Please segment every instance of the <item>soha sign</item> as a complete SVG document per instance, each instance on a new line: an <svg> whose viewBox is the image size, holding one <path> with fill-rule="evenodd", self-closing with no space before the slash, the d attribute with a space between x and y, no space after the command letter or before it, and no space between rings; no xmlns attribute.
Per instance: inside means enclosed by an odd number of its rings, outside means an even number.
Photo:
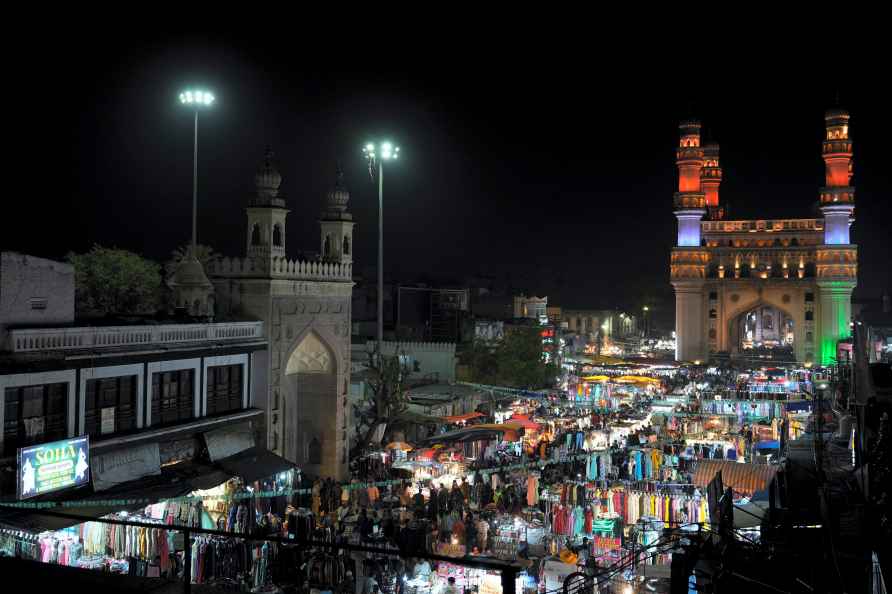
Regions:
<svg viewBox="0 0 892 594"><path fill-rule="evenodd" d="M89 484L90 480L89 440L87 436L42 444L18 449L18 472L17 489L19 499L24 499L60 490Z"/></svg>

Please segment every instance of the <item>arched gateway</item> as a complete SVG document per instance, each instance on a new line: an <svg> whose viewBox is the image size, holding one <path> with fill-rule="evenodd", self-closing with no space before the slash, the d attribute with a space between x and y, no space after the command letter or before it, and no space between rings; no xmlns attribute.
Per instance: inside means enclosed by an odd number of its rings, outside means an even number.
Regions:
<svg viewBox="0 0 892 594"><path fill-rule="evenodd" d="M851 184L852 144L849 135L849 113L833 108L825 113L826 136L823 145L826 179L819 193L821 217L802 219L748 220L727 220L718 194L722 178L718 144L701 145L701 124L695 120L681 122L677 160L680 181L672 203L678 223L676 247L672 248L670 274L676 297L676 359L694 361L721 354L794 359L805 364L829 364L837 358L837 343L850 337L851 295L857 281L857 246L852 244L849 231L854 207L854 188Z"/></svg>
<svg viewBox="0 0 892 594"><path fill-rule="evenodd" d="M352 280L352 254L331 253L326 259L288 260L285 251L287 236L286 217L289 211L278 191L281 179L269 152L255 177L256 193L247 206L247 257L222 260L209 266L209 273L218 297L218 313L262 319L269 343L267 366L256 362L257 375L264 374L269 386L267 401L255 403L266 410L266 426L261 428L268 448L298 465L307 474L344 479L347 474L347 449L346 402L349 370ZM328 193L321 223L327 234L337 230L339 238L352 238L353 222L346 209L349 196L339 172L335 188ZM260 229L259 239L253 235L255 227Z"/></svg>

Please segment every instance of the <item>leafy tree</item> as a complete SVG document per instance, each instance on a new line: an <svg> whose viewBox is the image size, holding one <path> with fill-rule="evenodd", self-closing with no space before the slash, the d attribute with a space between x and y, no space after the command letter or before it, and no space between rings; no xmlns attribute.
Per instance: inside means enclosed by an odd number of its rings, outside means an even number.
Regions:
<svg viewBox="0 0 892 594"><path fill-rule="evenodd" d="M171 254L171 259L164 264L165 276L169 277L173 274L180 262L189 256L191 249L191 243L177 248ZM221 260L221 255L215 252L213 248L207 245L197 244L195 252L198 260L207 272L208 264Z"/></svg>
<svg viewBox="0 0 892 594"><path fill-rule="evenodd" d="M476 341L461 356L462 362L470 368L472 378L478 383L510 387L534 389L551 386L558 373L557 365L545 362L542 352L542 342L538 328L520 328L506 331L502 340L495 344L483 341Z"/></svg>
<svg viewBox="0 0 892 594"><path fill-rule="evenodd" d="M159 306L162 284L159 265L136 254L129 251L95 245L89 252L82 254L69 253L66 260L74 266L76 286L76 301L78 313L83 315L152 314L156 312Z"/></svg>
<svg viewBox="0 0 892 594"><path fill-rule="evenodd" d="M369 392L356 408L355 413L357 420L356 428L358 439L355 447L362 451L368 445L377 427L382 423L394 424L400 421L408 410L408 398L404 383L410 372L401 362L398 355L378 357L375 353L369 353L369 369L372 375L368 380Z"/></svg>

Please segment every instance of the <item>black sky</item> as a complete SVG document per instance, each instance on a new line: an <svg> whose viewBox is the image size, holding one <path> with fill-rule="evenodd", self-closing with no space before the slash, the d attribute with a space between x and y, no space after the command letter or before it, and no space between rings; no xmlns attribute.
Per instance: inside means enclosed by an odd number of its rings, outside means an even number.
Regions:
<svg viewBox="0 0 892 594"><path fill-rule="evenodd" d="M199 240L228 255L243 255L246 201L253 190L253 176L267 143L274 149L289 207L288 251L318 249L317 217L339 159L343 163L355 218L357 271L370 273L375 260L376 198L359 151L367 139L385 135L402 146L401 161L387 170L385 180L386 274L407 281L423 276L455 280L474 273L494 274L567 307L639 307L646 299L669 316L668 258L676 230L670 204L675 184L674 150L678 120L693 112L704 121L706 134L721 144L724 178L720 196L732 206L732 218L811 217L824 174L820 153L824 110L839 92L842 104L852 111L857 206L853 238L861 247L861 291L871 297L890 284L889 103L881 81L857 73L828 83L826 63L804 63L799 54L747 58L716 67L648 61L617 51L609 60L594 52L549 50L517 56L509 45L482 51L442 51L427 57L402 48L400 60L369 60L358 47L344 48L321 37L318 43L268 36L193 35L142 37L120 35L86 41L58 38L45 54L29 56L17 75L23 87L40 90L11 114L12 126L22 131L27 164L7 202L17 206L13 225L5 224L1 248L50 257L88 249L92 243L122 247L161 260L190 237L192 118L177 102L178 90L193 82L213 88L219 101L200 121Z"/></svg>

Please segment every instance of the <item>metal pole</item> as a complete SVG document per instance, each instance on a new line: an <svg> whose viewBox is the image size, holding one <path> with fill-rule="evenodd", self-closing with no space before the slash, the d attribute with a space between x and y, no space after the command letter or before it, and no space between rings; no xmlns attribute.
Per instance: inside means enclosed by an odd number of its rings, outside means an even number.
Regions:
<svg viewBox="0 0 892 594"><path fill-rule="evenodd" d="M379 209L378 232L378 289L377 302L378 310L377 314L378 318L377 325L377 348L379 357L383 357L383 159L378 162L378 170L379 182L378 186Z"/></svg>
<svg viewBox="0 0 892 594"><path fill-rule="evenodd" d="M192 240L191 245L192 256L196 258L197 230L197 181L198 131L198 110L195 108L194 121L194 140L193 163L193 192L192 225Z"/></svg>
<svg viewBox="0 0 892 594"><path fill-rule="evenodd" d="M185 594L190 594L191 590L191 539L189 530L183 530L184 538L184 590Z"/></svg>

